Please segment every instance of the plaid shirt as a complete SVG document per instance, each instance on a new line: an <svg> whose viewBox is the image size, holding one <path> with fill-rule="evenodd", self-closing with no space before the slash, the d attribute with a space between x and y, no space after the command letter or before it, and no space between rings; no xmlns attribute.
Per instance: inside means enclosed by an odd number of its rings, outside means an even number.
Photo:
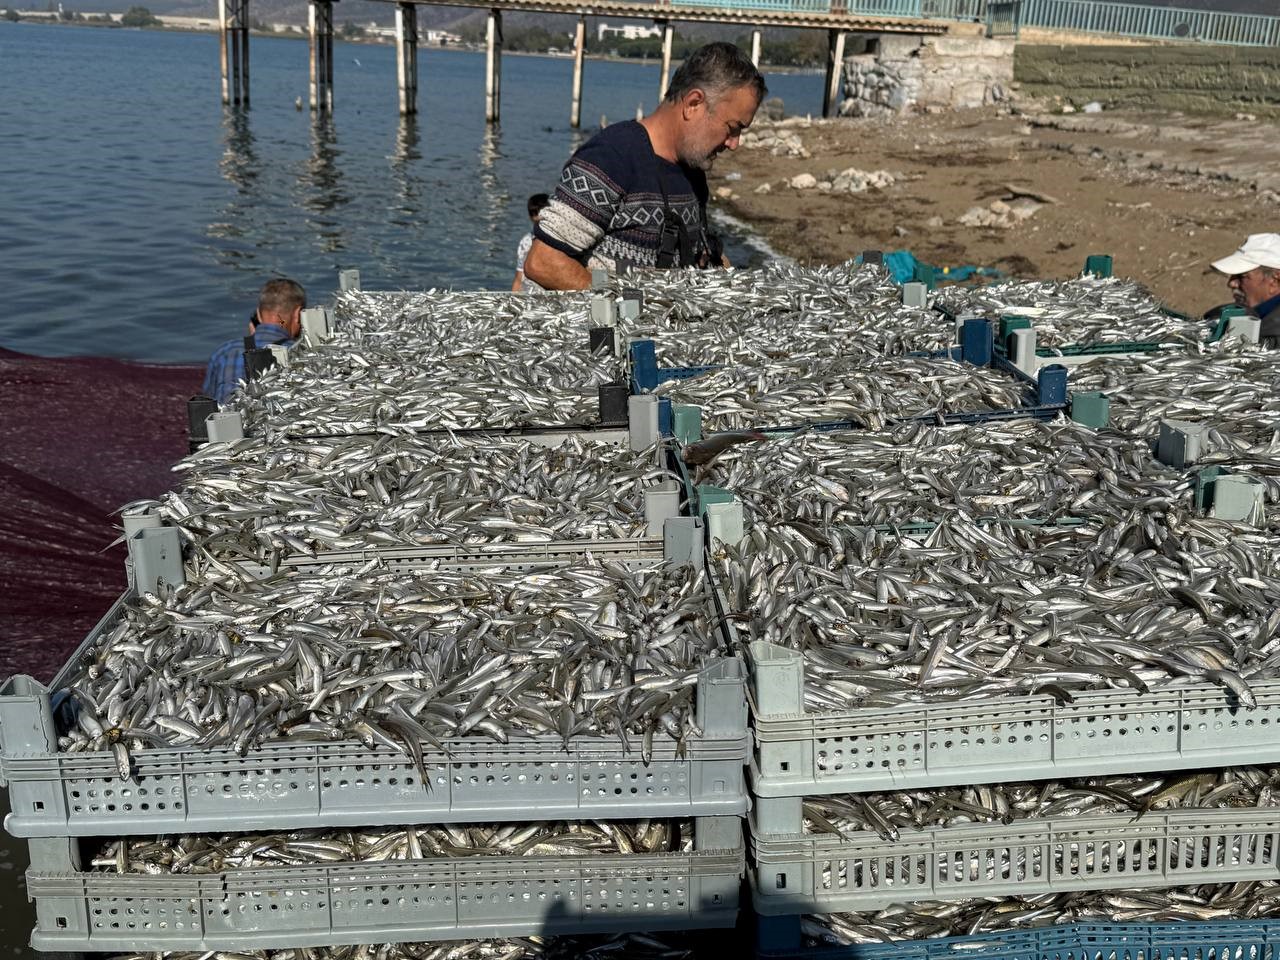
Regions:
<svg viewBox="0 0 1280 960"><path fill-rule="evenodd" d="M221 345L214 351L208 364L202 390L203 394L223 404L234 394L240 381L244 380L244 338L236 338ZM261 323L254 330L254 344L260 348L273 344L290 345L294 342L283 328L275 324Z"/></svg>

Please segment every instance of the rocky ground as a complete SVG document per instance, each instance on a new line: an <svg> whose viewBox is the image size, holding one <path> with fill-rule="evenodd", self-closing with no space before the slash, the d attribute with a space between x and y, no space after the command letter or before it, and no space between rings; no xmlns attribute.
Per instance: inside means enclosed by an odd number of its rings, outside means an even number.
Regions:
<svg viewBox="0 0 1280 960"><path fill-rule="evenodd" d="M903 116L892 120L758 121L737 152L720 156L710 177L716 204L761 232L778 251L807 263L839 262L865 249L910 249L920 260L940 266L991 265L1019 277L1062 278L1078 273L1089 253L1112 253L1117 274L1135 277L1172 307L1195 313L1229 300L1223 279L1208 264L1236 248L1247 234L1280 228L1280 161L1275 160L1280 124L1241 116L1231 119L1121 113L1064 114L1054 103L1026 103L1017 107Z"/></svg>

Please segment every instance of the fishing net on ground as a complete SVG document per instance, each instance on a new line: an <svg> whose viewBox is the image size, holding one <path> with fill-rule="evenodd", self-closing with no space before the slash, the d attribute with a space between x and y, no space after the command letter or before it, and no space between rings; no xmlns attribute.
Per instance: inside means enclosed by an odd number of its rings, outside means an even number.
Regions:
<svg viewBox="0 0 1280 960"><path fill-rule="evenodd" d="M187 452L186 399L199 391L203 372L199 367L149 365L102 358L39 359L0 348L0 526L0 677L25 672L47 681L125 587L122 547L102 552L117 537L115 510L131 500L158 495L172 483L171 465Z"/></svg>

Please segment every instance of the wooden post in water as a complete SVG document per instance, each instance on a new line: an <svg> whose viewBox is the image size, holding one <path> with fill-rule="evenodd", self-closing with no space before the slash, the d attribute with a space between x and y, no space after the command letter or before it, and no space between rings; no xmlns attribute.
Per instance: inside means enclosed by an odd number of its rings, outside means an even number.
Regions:
<svg viewBox="0 0 1280 960"><path fill-rule="evenodd" d="M333 108L333 29L332 0L312 0L308 10L310 61L310 107L313 112L329 113Z"/></svg>
<svg viewBox="0 0 1280 960"><path fill-rule="evenodd" d="M571 127L577 129L581 124L581 107L585 50L586 23L584 15L579 17L575 34L575 52L572 93L571 116Z"/></svg>
<svg viewBox="0 0 1280 960"><path fill-rule="evenodd" d="M416 4L401 1L396 8L397 72L399 92L399 110L401 115L417 114L416 104L418 79L417 52L418 35L416 11Z"/></svg>
<svg viewBox="0 0 1280 960"><path fill-rule="evenodd" d="M835 116L842 98L840 86L842 79L845 39L844 30L828 30L829 48L823 106L823 116L829 118Z"/></svg>
<svg viewBox="0 0 1280 960"><path fill-rule="evenodd" d="M762 44L762 30L758 28L753 30L752 34L751 57L752 63L758 68L760 64Z"/></svg>
<svg viewBox="0 0 1280 960"><path fill-rule="evenodd" d="M661 74L658 99L660 103L664 99L668 87L671 64L674 29L670 22L665 20L659 20L655 22L663 28L663 38Z"/></svg>
<svg viewBox="0 0 1280 960"><path fill-rule="evenodd" d="M486 57L486 122L498 124L500 115L500 93L502 38L502 14L500 9L490 9L488 18L486 38L487 42Z"/></svg>

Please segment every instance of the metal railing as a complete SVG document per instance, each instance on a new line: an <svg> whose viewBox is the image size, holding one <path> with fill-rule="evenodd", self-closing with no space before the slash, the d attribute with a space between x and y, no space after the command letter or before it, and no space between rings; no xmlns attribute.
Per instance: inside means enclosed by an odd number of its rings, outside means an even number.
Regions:
<svg viewBox="0 0 1280 960"><path fill-rule="evenodd" d="M981 22L987 17L988 0L922 0L921 15L927 18Z"/></svg>
<svg viewBox="0 0 1280 960"><path fill-rule="evenodd" d="M775 12L815 13L832 13L832 0L672 0L671 7L727 8L733 10L751 10Z"/></svg>
<svg viewBox="0 0 1280 960"><path fill-rule="evenodd" d="M1272 46L1280 45L1280 17L1211 11L1092 0L1022 0L1019 21L1021 26L1152 39L1189 40L1220 44Z"/></svg>
<svg viewBox="0 0 1280 960"><path fill-rule="evenodd" d="M1018 36L1019 26L1149 39L1186 40L1217 44L1280 46L1280 16L1231 13L1098 0L672 0L673 7L692 7L930 19L986 21L988 36Z"/></svg>
<svg viewBox="0 0 1280 960"><path fill-rule="evenodd" d="M988 3L986 13L987 37L1012 37L1017 39L1019 32L1021 0L992 0Z"/></svg>

